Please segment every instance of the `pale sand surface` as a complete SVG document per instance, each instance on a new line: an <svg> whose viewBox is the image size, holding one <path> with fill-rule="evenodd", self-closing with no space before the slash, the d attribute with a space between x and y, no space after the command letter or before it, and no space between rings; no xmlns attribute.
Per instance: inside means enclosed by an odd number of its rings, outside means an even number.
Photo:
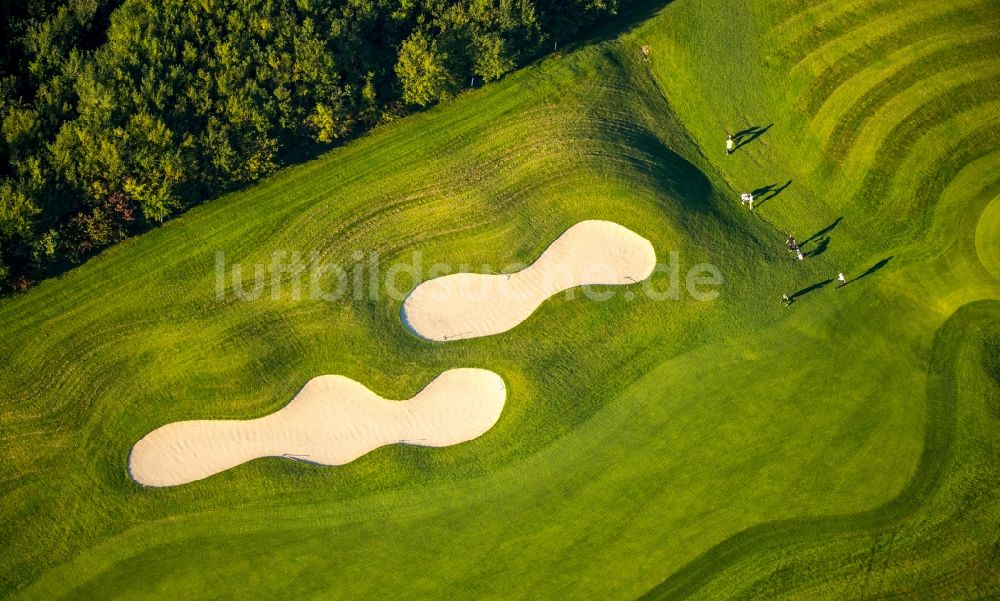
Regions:
<svg viewBox="0 0 1000 601"><path fill-rule="evenodd" d="M509 331L526 319L548 298L566 289L586 285L618 285L635 283L649 277L657 263L652 243L630 230L614 222L590 220L575 224L558 237L532 265L514 274L484 274L458 273L423 282L413 290L403 303L401 317L408 328L425 339L440 341L480 337Z"/></svg>
<svg viewBox="0 0 1000 601"><path fill-rule="evenodd" d="M129 458L129 473L136 482L146 486L172 486L199 480L259 457L285 457L326 465L343 465L383 445L399 443L436 447L449 446L476 438L488 431L498 420L506 399L506 385L497 373L482 369L460 368L443 372L409 401L385 400L353 379L335 375L318 376L309 381L287 406L268 416L250 420L207 420L175 422L154 430L136 443Z"/></svg>

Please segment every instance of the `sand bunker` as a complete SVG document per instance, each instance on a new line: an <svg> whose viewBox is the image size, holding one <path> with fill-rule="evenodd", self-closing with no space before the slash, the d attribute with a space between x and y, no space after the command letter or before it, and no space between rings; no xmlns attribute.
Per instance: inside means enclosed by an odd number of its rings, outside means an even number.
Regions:
<svg viewBox="0 0 1000 601"><path fill-rule="evenodd" d="M547 298L564 290L583 285L611 285L630 284L646 279L653 271L656 261L655 252L650 242L625 227L609 221L585 221L572 226L554 241L532 265L517 273L500 275L462 273L449 275L424 282L413 290L403 303L402 316L404 323L414 332L425 339L440 341L479 337L501 333L512 329L531 315Z"/></svg>
<svg viewBox="0 0 1000 601"><path fill-rule="evenodd" d="M408 401L385 400L359 383L343 376L327 375L311 379L290 403L275 413L259 419L175 422L154 430L135 444L129 459L129 472L134 481L147 486L173 486L198 480L260 457L283 457L327 465L345 464L381 446L397 443L436 447L453 445L479 437L497 422L505 402L506 388L500 376L488 370L464 368L445 371Z"/></svg>

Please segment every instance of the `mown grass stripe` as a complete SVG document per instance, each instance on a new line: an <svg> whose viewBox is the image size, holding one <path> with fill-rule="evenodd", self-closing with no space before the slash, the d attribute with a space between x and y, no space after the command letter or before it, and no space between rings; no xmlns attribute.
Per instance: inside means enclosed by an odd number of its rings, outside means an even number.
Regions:
<svg viewBox="0 0 1000 601"><path fill-rule="evenodd" d="M944 32L995 20L996 12L988 3L972 2L968 5L934 4L935 8L923 11L905 10L901 12L901 19L888 21L890 28L881 22L870 24L831 44L798 62L792 69L793 75L797 73L810 73L811 82L795 102L806 116L814 116L833 92L846 81L873 62L880 60L895 50Z"/></svg>
<svg viewBox="0 0 1000 601"><path fill-rule="evenodd" d="M901 7L893 0L877 0L873 1L855 0L850 1L828 0L810 7L805 12L793 12L788 19L771 28L766 35L768 42L777 48L776 56L786 60L794 60L807 55L826 44L838 36L858 28L874 19L899 11Z"/></svg>
<svg viewBox="0 0 1000 601"><path fill-rule="evenodd" d="M847 157L856 139L861 133L867 120L873 118L884 105L895 97L905 94L912 85L942 71L963 67L971 69L978 67L987 59L1000 56L1000 36L990 35L989 37L974 39L966 43L957 45L950 43L925 56L921 56L917 61L907 64L869 89L852 103L840 115L824 146L824 156L831 161L840 161ZM850 85L853 80L849 80L844 86Z"/></svg>
<svg viewBox="0 0 1000 601"><path fill-rule="evenodd" d="M964 483L956 472L956 436L963 438L958 457L989 458L996 455L995 445L979 447L967 443L979 440L979 432L997 432L995 419L967 429L978 421L981 406L960 373L967 370L959 360L966 348L981 352L982 332L996 330L1000 321L1000 302L982 301L964 306L939 329L935 337L927 387L928 428L920 467L903 492L889 504L861 514L763 524L742 532L717 545L641 597L645 601L710 597L720 595L778 598L785 595L809 591L812 598L844 598L844 586L830 586L831 572L850 560L852 569L841 575L846 579L866 578L864 572L856 569L856 563L867 562L867 554L855 550L871 549L871 535L906 530L908 534L922 529L928 518L945 519L961 516L963 507L950 507L942 517L933 504L937 497L953 494L944 486L957 484L967 493L967 503L984 496L995 507L998 500L988 481L974 480ZM922 550L919 538L912 538L906 543L886 546L880 555L911 556ZM853 541L851 556L843 556L845 539ZM823 561L823 569L815 569L817 561Z"/></svg>
<svg viewBox="0 0 1000 601"><path fill-rule="evenodd" d="M992 123L986 123L961 137L943 144L940 159L928 162L933 163L923 173L916 188L911 212L916 219L917 232L926 231L930 224L934 204L956 175L966 166L997 151L996 146L982 141L1000 139L1000 111L997 119ZM994 103L994 107L1000 109L1000 102Z"/></svg>
<svg viewBox="0 0 1000 601"><path fill-rule="evenodd" d="M851 158L851 166L843 172L848 177L860 173L866 174L857 189L855 200L872 209L888 199L887 195L901 165L906 161L917 142L936 126L961 113L990 103L989 96L983 93L1000 86L1000 77L995 70L983 77L964 81L938 94L910 109L909 114L898 118L895 126L871 142L879 144L871 155L865 149L873 145L866 143L865 147L854 146L857 157ZM909 184L911 175L907 172L903 179L903 185ZM945 152L946 145L938 145L941 153ZM935 157L921 157L926 161ZM992 148L989 144L979 147Z"/></svg>
<svg viewBox="0 0 1000 601"><path fill-rule="evenodd" d="M997 151L993 86L948 106L923 106L961 81L984 80L976 61L924 78L879 106L843 162L822 162L813 133L794 100L813 83L805 71L791 78L786 65L760 63L761 41L784 4L674 2L626 37L556 56L427 112L390 125L309 164L201 208L25 295L0 301L0 355L18 355L0 374L1 388L19 387L0 408L0 443L16 465L1 467L0 595L28 599L144 597L547 598L632 599L734 533L762 522L869 509L887 502L902 489L928 443L923 402L924 378L943 321L965 299L998 294L995 280L970 265L977 253L952 241L970 235L966 178L993 176L975 156ZM396 302L213 301L212 253L219 247L251 262L277 249L315 250L340 260L358 246L397 256L420 247L429 261L490 263L533 258L560 229L583 217L618 220L650 237L659 253L679 252L681 297L678 301L554 299L508 336L446 345L423 343L401 329ZM509 381L510 402L494 432L451 449L388 448L354 464L331 470L264 460L173 491L138 490L123 467L131 443L157 425L194 416L251 417L281 406L306 377L340 372L402 399L443 369L461 364L495 369ZM927 529L896 536L875 527L857 538L832 533L819 544L848 542L823 563L808 554L812 540L762 539L732 588L725 565L704 572L701 591L778 597L863 596L893 584L877 570L899 558L882 553ZM792 186L761 209L779 227L832 241L823 256L798 264L783 248L784 235L740 210L734 191L793 179ZM930 131L913 130L881 198L860 198L859 185L878 155L900 119L924 120ZM684 272L701 261L718 266L726 281L717 301L695 302L685 291ZM879 17L877 27L820 34L846 36L817 57L860 49L899 24ZM962 578L992 593L996 576L976 574L994 564L970 541ZM768 133L728 157L721 145L726 128L773 124ZM786 308L779 295L810 288L841 270L858 279L843 289L819 286ZM846 4L799 4L812 19L844 24ZM919 557L923 573L944 583L950 557ZM957 16L927 35L955 35L974 31ZM837 97L864 96L870 89L851 77ZM948 530L990 534L994 518ZM929 234L921 218L930 210L958 219L936 219ZM651 64L640 62L638 43L654 45ZM966 369L977 356L963 350L955 365ZM996 488L974 471L961 477Z"/></svg>

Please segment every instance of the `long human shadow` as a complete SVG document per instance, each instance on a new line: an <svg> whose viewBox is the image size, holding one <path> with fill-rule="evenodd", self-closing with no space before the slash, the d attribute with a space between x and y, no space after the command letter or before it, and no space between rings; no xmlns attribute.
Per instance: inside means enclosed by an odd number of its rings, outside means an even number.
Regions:
<svg viewBox="0 0 1000 601"><path fill-rule="evenodd" d="M813 234L808 238L800 243L803 245L813 240L823 236L827 234L837 227L844 218L841 216L835 219L832 223Z"/></svg>
<svg viewBox="0 0 1000 601"><path fill-rule="evenodd" d="M820 255L824 253L827 249L831 240L829 236L821 239L813 249L804 253L804 256L809 257L815 257Z"/></svg>
<svg viewBox="0 0 1000 601"><path fill-rule="evenodd" d="M833 282L833 278L830 278L811 285L796 292L789 296L789 300L793 302L797 299L809 293L823 288Z"/></svg>
<svg viewBox="0 0 1000 601"><path fill-rule="evenodd" d="M780 186L776 184L772 184L753 190L752 193L755 198L757 208L765 202L775 197L786 189L791 185L792 180L789 180L784 184Z"/></svg>
<svg viewBox="0 0 1000 601"><path fill-rule="evenodd" d="M773 125L773 123L763 127L759 126L753 126L740 131L733 135L734 140L736 143L734 150L751 143L768 131Z"/></svg>
<svg viewBox="0 0 1000 601"><path fill-rule="evenodd" d="M863 273L859 276L849 281L846 285L858 281L875 273L884 267L894 256L889 256L879 261L873 265Z"/></svg>

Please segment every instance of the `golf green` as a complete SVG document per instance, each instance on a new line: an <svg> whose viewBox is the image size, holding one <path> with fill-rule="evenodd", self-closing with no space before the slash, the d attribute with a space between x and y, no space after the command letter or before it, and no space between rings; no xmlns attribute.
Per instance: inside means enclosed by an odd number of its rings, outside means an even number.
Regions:
<svg viewBox="0 0 1000 601"><path fill-rule="evenodd" d="M1000 47L1000 15L995 0L675 2L647 6L643 15L442 105L398 121L251 187L206 202L165 226L114 247L78 268L0 303L0 596L15 599L361 599L984 598L1000 595ZM498 423L476 440L443 449L392 444L337 468L264 457L181 487L143 488L128 477L129 451L146 433L175 420L254 419L277 411L314 375L343 374L387 398L409 399L438 374L455 366L488 369L503 377L508 395ZM456 271L511 272L535 260L560 233L581 220L612 220L651 242L662 264L647 284L600 288L609 299L558 293L514 329L494 336L437 343L412 335L400 321L403 298L420 280L392 266L444 264ZM276 251L285 263L329 263L349 269L348 292L330 300L297 293L295 270L267 274ZM694 294L686 279L709 264L722 276L715 295ZM237 293L253 289L254 265L263 265L268 284L259 296ZM789 233L802 245L803 262L784 247ZM752 212L738 202L744 191L757 194ZM726 133L739 134L733 155L725 154Z"/></svg>

